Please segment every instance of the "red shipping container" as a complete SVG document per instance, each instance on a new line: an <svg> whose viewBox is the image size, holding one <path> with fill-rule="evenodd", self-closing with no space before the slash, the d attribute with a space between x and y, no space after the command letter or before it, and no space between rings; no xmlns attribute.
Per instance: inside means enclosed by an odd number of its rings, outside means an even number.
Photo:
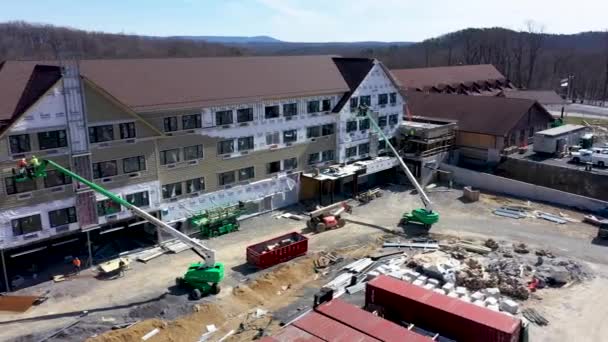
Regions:
<svg viewBox="0 0 608 342"><path fill-rule="evenodd" d="M296 232L292 232L260 243L249 246L246 250L246 257L248 263L259 268L266 268L292 259L307 253L308 245L308 238Z"/></svg>
<svg viewBox="0 0 608 342"><path fill-rule="evenodd" d="M373 314L355 306L347 303L338 299L334 299L316 307L315 311L366 334L382 341L390 342L397 341L420 342L433 342L431 338L412 332L401 326L392 322L374 315Z"/></svg>
<svg viewBox="0 0 608 342"><path fill-rule="evenodd" d="M381 341L358 331L339 322L313 311L292 323L292 325L309 333L325 341L336 342L379 342Z"/></svg>
<svg viewBox="0 0 608 342"><path fill-rule="evenodd" d="M282 329L275 335L271 337L265 337L260 340L260 342L323 342L325 341L311 334L292 325L290 325Z"/></svg>
<svg viewBox="0 0 608 342"><path fill-rule="evenodd" d="M458 341L477 342L517 342L520 337L521 323L519 319L428 290L391 277L381 275L368 283L366 289L366 306L377 308L383 312L385 318L395 321L404 321Z"/></svg>

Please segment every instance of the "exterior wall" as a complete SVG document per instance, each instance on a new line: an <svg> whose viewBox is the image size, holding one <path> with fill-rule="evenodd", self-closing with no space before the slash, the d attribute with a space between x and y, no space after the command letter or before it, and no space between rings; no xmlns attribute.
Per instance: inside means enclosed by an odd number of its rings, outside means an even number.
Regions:
<svg viewBox="0 0 608 342"><path fill-rule="evenodd" d="M387 125L383 130L384 134L390 137L395 136L400 125L403 120L403 108L404 100L399 91L394 85L379 63L375 64L356 90L352 94L350 98L371 95L371 105L376 121L379 116L397 115L399 121L394 125ZM340 163L343 163L365 158L370 154L361 155L351 158L346 158L346 149L361 144L370 142L370 133L374 132L373 127L362 131L358 129L357 131L348 133L346 130L347 122L353 120L360 120L363 118L357 116L356 109L350 107L350 101L348 101L340 111L337 130L338 134L337 140L338 148L337 158ZM395 105L388 104L382 107L378 103L378 94L389 94L396 93L397 99ZM370 151L374 151L374 147L370 146Z"/></svg>
<svg viewBox="0 0 608 342"><path fill-rule="evenodd" d="M532 144L534 133L549 128L552 119L542 112L542 108L539 106L533 106L509 132L504 146L518 146ZM512 144L514 138L516 144Z"/></svg>

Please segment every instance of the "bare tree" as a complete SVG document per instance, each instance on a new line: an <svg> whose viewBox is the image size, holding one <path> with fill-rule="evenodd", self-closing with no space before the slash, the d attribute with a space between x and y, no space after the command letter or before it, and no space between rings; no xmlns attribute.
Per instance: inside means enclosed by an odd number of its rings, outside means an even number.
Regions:
<svg viewBox="0 0 608 342"><path fill-rule="evenodd" d="M527 28L527 32L526 33L527 37L528 51L528 73L526 83L526 87L530 88L532 81L533 76L536 63L544 41L544 28L542 25L538 25L532 21L528 21L526 24Z"/></svg>

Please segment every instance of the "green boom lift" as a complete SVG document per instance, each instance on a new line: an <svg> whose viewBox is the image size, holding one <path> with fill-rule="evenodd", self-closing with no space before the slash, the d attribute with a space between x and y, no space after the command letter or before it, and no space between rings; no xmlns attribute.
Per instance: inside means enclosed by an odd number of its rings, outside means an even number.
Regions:
<svg viewBox="0 0 608 342"><path fill-rule="evenodd" d="M50 160L39 160L33 157L26 168L22 166L18 173L15 173L15 181L20 182L35 178L46 177L46 168L50 167L88 186L95 191L128 209L138 216L187 245L198 255L205 261L190 264L186 272L183 277L176 278L177 285L184 286L190 289L190 296L194 299L199 299L205 295L219 293L220 289L219 283L224 279L224 264L215 261L215 251L210 249L148 213L125 200L117 195Z"/></svg>
<svg viewBox="0 0 608 342"><path fill-rule="evenodd" d="M408 213L404 213L401 218L400 224L406 224L409 222L420 224L426 228L430 228L435 223L439 221L439 214L433 210L432 203L426 194L397 151L370 114L371 112L368 107L364 106L360 108L361 114L364 114L370 121L375 130L386 143L398 161L402 169L410 181L415 187L419 194L425 208L417 208Z"/></svg>

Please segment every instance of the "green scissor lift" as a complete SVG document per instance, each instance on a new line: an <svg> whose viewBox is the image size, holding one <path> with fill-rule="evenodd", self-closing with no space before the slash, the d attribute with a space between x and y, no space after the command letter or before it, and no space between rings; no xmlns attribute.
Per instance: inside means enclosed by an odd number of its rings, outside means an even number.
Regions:
<svg viewBox="0 0 608 342"><path fill-rule="evenodd" d="M208 238L210 237L214 237L232 232L238 230L240 226L237 218L244 212L244 205L241 201L238 204L212 209L204 211L190 218L190 222L192 225L200 230L202 237Z"/></svg>
<svg viewBox="0 0 608 342"><path fill-rule="evenodd" d="M175 238L186 244L205 261L190 264L185 274L181 277L176 278L176 283L181 286L185 286L191 290L190 294L193 299L198 299L205 295L219 293L220 289L219 284L224 279L224 264L215 261L215 251L210 249L193 239L113 193L91 181L88 180L52 161L48 160L38 160L34 156L28 165L29 167L20 169L19 172L15 172L15 181L22 182L31 179L46 177L47 166L88 186L95 191L128 209L163 231L168 233Z"/></svg>

